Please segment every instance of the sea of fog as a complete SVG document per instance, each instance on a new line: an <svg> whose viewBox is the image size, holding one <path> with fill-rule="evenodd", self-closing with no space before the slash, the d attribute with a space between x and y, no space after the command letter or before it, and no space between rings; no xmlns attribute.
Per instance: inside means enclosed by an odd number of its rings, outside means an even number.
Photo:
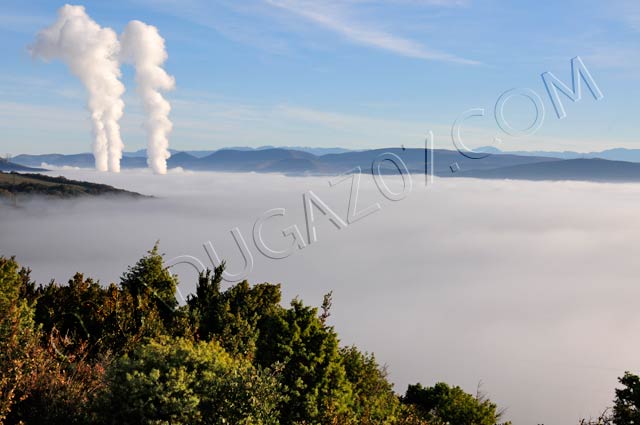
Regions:
<svg viewBox="0 0 640 425"><path fill-rule="evenodd" d="M264 241L275 250L285 249L291 241L282 237L282 229L295 224L307 236L302 194L311 191L341 217L347 218L351 181L330 186L328 177L288 177L279 175L173 172L161 177L145 171L126 171L117 175L84 170L61 170L50 174L103 183L155 196L143 201L105 199L23 203L19 209L0 209L0 255L15 255L19 262L32 268L37 282L66 281L78 270L105 283L114 281L159 240L167 259L188 254L210 264L202 245L210 241L233 273L242 269L244 263L229 231L238 226L255 259L249 281L282 283L285 302L298 295L308 304L320 305L323 294L333 290L332 322L345 344L353 344L376 355L387 366L399 392L405 391L407 383L447 381L474 393L480 383L491 399L507 409L507 416L517 424L576 424L579 418L597 414L610 404L618 378L625 370L640 371L640 314L638 310L640 263L640 185L440 179L425 187L422 177L413 176L413 190L403 200L391 201L383 196L370 175L362 177L358 200L358 211L378 202L381 209L340 230L315 210L317 242L281 260L269 259L256 250L252 235L255 220L271 208L285 208L286 215L270 219L264 226ZM183 264L173 269L180 276L183 295L193 290L196 279L195 271ZM390 191L400 192L403 186L400 178L385 177Z"/></svg>

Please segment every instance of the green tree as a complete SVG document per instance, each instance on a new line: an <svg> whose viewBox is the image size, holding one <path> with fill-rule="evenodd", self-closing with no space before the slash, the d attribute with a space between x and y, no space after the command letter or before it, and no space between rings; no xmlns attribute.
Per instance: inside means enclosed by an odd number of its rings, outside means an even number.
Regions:
<svg viewBox="0 0 640 425"><path fill-rule="evenodd" d="M257 369L246 360L232 357L215 341L194 343L187 339L171 339L164 337L140 346L114 363L107 373L108 388L99 404L101 422L107 424L240 424L277 424L277 406L281 391L275 377L268 371Z"/></svg>
<svg viewBox="0 0 640 425"><path fill-rule="evenodd" d="M206 340L217 339L229 353L243 355L253 359L259 335L259 329L262 321L274 314L280 309L279 305L281 298L280 286L265 283L252 286L246 281L241 282L231 287L225 291L221 291L222 274L224 269L224 264L215 269L213 273L209 270L200 276L195 295L187 301L191 318L194 322L193 326L199 338Z"/></svg>
<svg viewBox="0 0 640 425"><path fill-rule="evenodd" d="M373 424L392 424L397 422L400 414L400 402L393 390L392 384L388 381L386 369L380 367L372 354L363 354L355 346L340 348L341 361L345 369L347 379L351 385L352 391L351 404L350 408L355 419L355 423L364 425Z"/></svg>
<svg viewBox="0 0 640 425"><path fill-rule="evenodd" d="M458 386L452 387L444 383L438 383L432 387L424 387L419 383L415 385L409 385L406 393L402 400L406 404L414 405L424 420L436 423L440 422L452 425L494 425L499 422L502 414L494 403L482 396L473 396L465 392Z"/></svg>
<svg viewBox="0 0 640 425"><path fill-rule="evenodd" d="M38 363L39 331L36 327L33 319L34 311L31 303L21 296L29 282L29 271L20 268L14 258L8 259L0 256L0 423L3 423L6 417L11 411L14 404L28 396L29 375L36 368Z"/></svg>
<svg viewBox="0 0 640 425"><path fill-rule="evenodd" d="M336 419L349 412L351 390L338 350L338 338L333 328L326 326L318 316L318 309L305 306L297 299L292 301L290 309L282 309L262 322L256 360L260 365L267 366L278 364L283 364L282 379L286 400L281 406L281 424L303 423L333 423Z"/></svg>
<svg viewBox="0 0 640 425"><path fill-rule="evenodd" d="M78 272L66 285L62 286L52 282L36 289L28 296L37 301L35 318L38 323L42 325L44 334L48 336L52 332L56 330L80 344L87 341L91 346L98 346L109 331L109 320L110 312L108 299L110 295L110 288L105 288L91 279L86 279Z"/></svg>
<svg viewBox="0 0 640 425"><path fill-rule="evenodd" d="M640 424L640 377L629 372L625 372L624 376L618 379L620 384L624 387L615 390L615 397L613 411L613 423L617 425L625 425Z"/></svg>
<svg viewBox="0 0 640 425"><path fill-rule="evenodd" d="M28 291L27 297L35 302L35 320L43 327L45 339L54 329L78 345L88 344L88 355L93 358L109 354L121 354L131 349L145 337L168 333L152 294L146 293L132 295L128 289L119 288L113 284L105 287L78 273L65 285L60 285L53 281L48 284ZM175 325L180 315L176 316L166 321L176 329L180 327Z"/></svg>
<svg viewBox="0 0 640 425"><path fill-rule="evenodd" d="M99 424L225 424L444 425L495 425L501 417L494 404L483 397L468 395L459 388L440 383L432 387L410 386L402 399L395 395L384 368L379 367L374 356L352 347L340 348L336 332L328 323L332 301L330 293L325 296L320 311L294 299L288 308L281 305L281 286L265 283L251 286L245 281L221 290L223 265L200 276L195 294L181 308L176 300L177 280L165 267L157 245L123 275L120 285L103 286L77 273L66 286L53 283L37 287L13 259L0 259L0 423ZM639 378L628 373L620 382L626 387L617 391L616 410L619 425L638 423Z"/></svg>
<svg viewBox="0 0 640 425"><path fill-rule="evenodd" d="M24 387L24 395L13 407L7 418L7 423L17 423L32 424L45 423L49 425L83 425L92 422L93 417L92 406L95 400L95 395L104 388L104 365L110 360L106 357L100 361L88 361L88 344L75 341L68 337L62 337L55 329L48 339L49 343L48 347L41 347L34 352L37 364L29 373L28 381Z"/></svg>
<svg viewBox="0 0 640 425"><path fill-rule="evenodd" d="M51 309L60 310L61 306L83 305L76 299L73 303L61 296L46 297L61 288L50 283L46 292L29 280L29 271L20 268L13 259L0 258L0 423L32 423L67 424L86 423L90 399L95 389L100 387L103 369L100 363L87 361L88 353L87 344L74 341L71 337L78 325L75 321L66 321L66 317L60 316L60 325L70 324L63 338L52 321L45 321L50 327L43 333L41 322L35 325L36 311L34 305L42 299ZM70 285L87 283L79 276Z"/></svg>
<svg viewBox="0 0 640 425"><path fill-rule="evenodd" d="M178 307L176 296L178 282L177 277L172 275L164 265L163 258L159 251L157 242L151 251L123 274L120 284L124 297L124 309L118 311L119 320L125 320L129 325L129 331L139 337L156 337L162 335L176 334L180 335L184 333L183 323L181 319L184 313ZM129 301L134 305L128 306Z"/></svg>

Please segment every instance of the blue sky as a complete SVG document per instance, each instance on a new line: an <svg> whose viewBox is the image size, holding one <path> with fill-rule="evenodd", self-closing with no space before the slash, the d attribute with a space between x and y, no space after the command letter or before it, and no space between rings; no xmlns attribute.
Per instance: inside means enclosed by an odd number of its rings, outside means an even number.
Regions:
<svg viewBox="0 0 640 425"><path fill-rule="evenodd" d="M400 145L421 147L427 131L434 130L437 147L453 148L449 129L458 116L470 108L487 108L486 117L469 120L463 135L469 146L489 145L498 136L503 150L531 149L592 151L615 147L640 147L636 131L640 106L640 2L633 0L585 1L411 0L186 0L81 2L95 21L120 33L129 20L137 19L156 26L165 39L169 57L165 69L176 78L177 88L167 95L172 104L173 131L170 146L175 149L211 149L227 146L294 145L359 148L375 148ZM34 61L26 51L38 30L52 23L61 4L53 1L4 1L0 13L0 151L8 153L89 152L92 138L83 88L62 63ZM538 133L515 139L502 133L492 118L495 102L504 91L516 87L532 88L541 96L547 113ZM597 103L585 89L581 102L572 103L564 97L568 118L557 120L539 74L548 70L570 85L570 58L580 55L605 96ZM140 104L136 96L131 68L123 66L123 81L127 87L125 116L121 121L126 150L138 150L146 145ZM507 116L515 127L526 127L531 120L532 105L521 98L510 100Z"/></svg>

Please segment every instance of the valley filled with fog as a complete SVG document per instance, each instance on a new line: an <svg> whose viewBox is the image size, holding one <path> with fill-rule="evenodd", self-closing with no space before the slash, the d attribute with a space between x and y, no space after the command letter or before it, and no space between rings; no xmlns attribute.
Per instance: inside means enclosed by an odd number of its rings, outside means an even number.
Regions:
<svg viewBox="0 0 640 425"><path fill-rule="evenodd" d="M307 239L303 194L311 190L346 221L350 191L350 179L330 187L328 177L287 177L275 174L190 172L171 170L164 176L156 176L146 169L109 174L86 170L65 170L48 173L75 179L103 183L156 197L148 200L119 200L111 198L22 202L17 209L2 207L0 255L15 255L20 263L33 269L32 277L42 284L53 278L64 284L78 270L106 284L113 281L158 241L167 259L188 254L211 266L202 244L210 241L233 273L243 268L243 261L229 231L238 226L256 262L248 281L282 283L285 303L297 295L308 304L319 305L325 292L333 291L332 323L342 337L342 344L356 344L364 351L374 352L380 363L386 364L399 392L409 383L446 381L474 394L479 383L495 403L508 408L507 417L517 423L576 423L579 418L599 414L613 399L616 380L624 371L640 369L640 342L633 338L640 322L637 312L640 226L636 212L640 207L640 185L459 179L438 179L426 187L422 176L413 176L413 190L404 199L392 202L382 195L370 175L362 175L357 210L379 203L381 209L340 230L316 211L318 241L282 260L268 259L257 250L252 235L255 220L268 209L286 208L286 216L271 218L264 226L264 241L275 250L285 250L291 242L281 231L295 223ZM173 270L180 276L182 295L194 290L197 275L188 265L176 265ZM389 189L398 193L403 186L400 178L385 176Z"/></svg>

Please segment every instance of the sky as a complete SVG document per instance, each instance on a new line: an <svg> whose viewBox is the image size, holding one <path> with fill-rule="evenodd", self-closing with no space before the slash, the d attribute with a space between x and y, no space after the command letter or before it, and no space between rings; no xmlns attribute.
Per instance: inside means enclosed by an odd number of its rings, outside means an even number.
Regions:
<svg viewBox="0 0 640 425"><path fill-rule="evenodd" d="M198 150L234 146L288 146L341 147L358 149L405 146L422 147L428 130L434 131L436 146L453 149L450 126L470 108L485 108L486 114L466 121L462 135L469 146L493 145L505 150L572 150L585 152L617 147L640 148L635 129L640 102L640 57L637 53L640 33L640 3L633 0L514 1L484 0L209 0L116 0L108 2L90 1L82 3L93 20L120 33L129 21L137 19L157 27L165 39L169 58L164 68L176 78L176 89L166 95L172 106L171 149ZM90 151L92 136L84 89L61 62L44 63L29 56L28 48L38 31L53 22L61 2L4 0L0 8L0 151L4 154L35 153L74 153ZM541 98L546 114L537 133L514 138L501 131L494 118L494 105L503 92L515 88L532 88ZM551 72L570 86L570 59L580 55L604 95L596 102L584 86L582 101L574 103L563 97L568 116L560 121L555 115L540 74ZM121 123L126 151L146 148L146 139L140 102L136 96L132 68L123 64L125 113ZM533 105L520 95L509 100L504 115L515 128L526 128L532 123Z"/></svg>

